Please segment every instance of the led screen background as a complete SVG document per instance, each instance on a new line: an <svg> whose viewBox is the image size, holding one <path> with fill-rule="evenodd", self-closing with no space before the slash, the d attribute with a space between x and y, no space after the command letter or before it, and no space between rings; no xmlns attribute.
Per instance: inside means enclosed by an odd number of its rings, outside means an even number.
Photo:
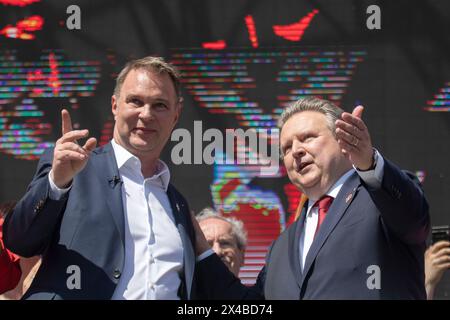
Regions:
<svg viewBox="0 0 450 320"><path fill-rule="evenodd" d="M40 154L60 136L60 115L61 107L68 108L77 127L86 128L104 145L111 137L113 124L110 109L110 101L116 74L127 60L148 55L162 55L179 67L183 74L183 94L185 101L182 118L177 127L187 129L194 135L194 121L202 121L203 132L209 128L269 129L274 127L278 116L288 103L302 96L315 95L331 100L348 111L361 102L366 108L364 117L371 133L373 142L383 155L399 165L424 177L423 185L430 203L433 224L449 224L449 212L443 201L449 194L450 81L449 62L450 53L448 36L450 5L447 1L247 1L181 1L0 1L0 153L1 201L20 198L32 177ZM260 177L258 167L241 165L171 164L170 153L173 142L166 149L163 158L171 166L172 181L185 196L194 212L210 206L244 220L250 240L246 256L246 266L240 274L246 283L252 283L263 262L266 251L271 242L291 221L301 195L289 182L283 168L272 176ZM381 30L368 30L366 8L373 3L381 7ZM81 8L81 30L68 30L66 8L74 3Z"/></svg>

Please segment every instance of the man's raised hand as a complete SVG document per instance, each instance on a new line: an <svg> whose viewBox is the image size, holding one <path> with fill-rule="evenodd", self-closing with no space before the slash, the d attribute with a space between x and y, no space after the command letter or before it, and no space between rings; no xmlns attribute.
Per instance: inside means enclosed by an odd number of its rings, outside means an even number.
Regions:
<svg viewBox="0 0 450 320"><path fill-rule="evenodd" d="M349 158L353 165L361 170L366 170L372 167L373 163L373 156L374 152L371 141L370 135L367 127L362 119L362 114L364 109L362 106L358 106L353 110L352 114L345 112L342 115L340 119L335 122L336 126L336 134L338 141L343 153L349 156Z"/></svg>
<svg viewBox="0 0 450 320"><path fill-rule="evenodd" d="M89 134L88 130L73 130L71 118L69 112L65 109L61 110L62 122L62 137L56 141L54 150L53 163L51 173L51 177L56 186L60 188L65 188L69 186L75 175L83 169L87 162L91 152L96 147L97 141L94 137L89 138L83 146L78 145L77 140L79 139L86 138Z"/></svg>

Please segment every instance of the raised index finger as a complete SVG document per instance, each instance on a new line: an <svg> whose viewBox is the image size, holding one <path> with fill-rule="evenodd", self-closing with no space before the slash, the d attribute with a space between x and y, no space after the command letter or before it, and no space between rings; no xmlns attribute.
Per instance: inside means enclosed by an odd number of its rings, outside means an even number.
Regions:
<svg viewBox="0 0 450 320"><path fill-rule="evenodd" d="M61 112L62 120L62 134L63 136L67 133L73 130L71 118L69 112L65 109L64 108Z"/></svg>

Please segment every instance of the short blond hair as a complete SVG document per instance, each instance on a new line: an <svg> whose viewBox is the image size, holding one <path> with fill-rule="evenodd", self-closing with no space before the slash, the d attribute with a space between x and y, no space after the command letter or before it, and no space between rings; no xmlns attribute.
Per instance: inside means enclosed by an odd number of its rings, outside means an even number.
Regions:
<svg viewBox="0 0 450 320"><path fill-rule="evenodd" d="M163 73L167 73L170 77L174 86L177 97L180 98L181 94L180 82L181 76L179 72L175 66L167 62L161 57L152 56L148 56L143 58L129 61L121 71L116 79L116 82L114 90L114 94L117 98L119 97L121 88L127 76L130 71L135 70L142 69L151 72L159 74Z"/></svg>

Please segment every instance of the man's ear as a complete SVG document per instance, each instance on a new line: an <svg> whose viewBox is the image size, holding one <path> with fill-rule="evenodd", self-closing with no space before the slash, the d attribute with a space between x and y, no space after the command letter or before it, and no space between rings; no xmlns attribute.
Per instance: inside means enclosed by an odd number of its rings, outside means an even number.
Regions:
<svg viewBox="0 0 450 320"><path fill-rule="evenodd" d="M241 266L245 265L244 264L245 258L245 249L240 250L240 249L238 250L241 260Z"/></svg>
<svg viewBox="0 0 450 320"><path fill-rule="evenodd" d="M118 100L115 95L112 95L111 100L111 108L113 109L111 109L114 116L114 120L116 120L116 116L118 111L117 108L118 110L118 104L117 106Z"/></svg>
<svg viewBox="0 0 450 320"><path fill-rule="evenodd" d="M176 109L177 107L176 114L174 122L174 128L177 123L181 115L182 110L184 105L184 99L181 97L180 97L177 104Z"/></svg>

